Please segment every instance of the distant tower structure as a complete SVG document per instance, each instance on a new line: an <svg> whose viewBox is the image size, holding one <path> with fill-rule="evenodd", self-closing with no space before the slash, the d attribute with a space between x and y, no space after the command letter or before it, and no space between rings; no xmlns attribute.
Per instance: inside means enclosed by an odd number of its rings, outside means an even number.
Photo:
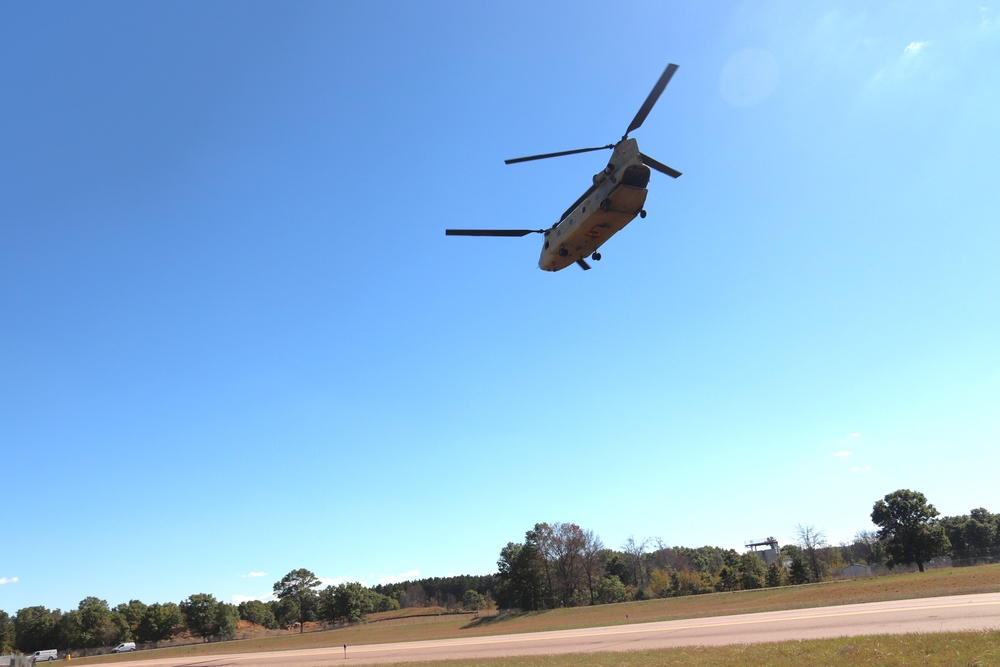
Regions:
<svg viewBox="0 0 1000 667"><path fill-rule="evenodd" d="M745 543L745 547L755 553L764 560L765 565L769 566L773 562L778 559L780 552L779 545L776 539L769 536L766 540L758 541L749 541Z"/></svg>

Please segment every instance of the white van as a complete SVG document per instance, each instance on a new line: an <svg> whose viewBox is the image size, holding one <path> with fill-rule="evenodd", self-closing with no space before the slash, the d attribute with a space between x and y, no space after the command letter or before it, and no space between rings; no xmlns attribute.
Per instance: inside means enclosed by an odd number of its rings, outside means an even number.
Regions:
<svg viewBox="0 0 1000 667"><path fill-rule="evenodd" d="M46 661L50 661L58 659L58 654L57 649L49 649L47 650L42 650L34 652L31 656L33 663L45 660Z"/></svg>
<svg viewBox="0 0 1000 667"><path fill-rule="evenodd" d="M110 652L115 653L131 652L136 650L136 646L134 642L127 642L119 644Z"/></svg>

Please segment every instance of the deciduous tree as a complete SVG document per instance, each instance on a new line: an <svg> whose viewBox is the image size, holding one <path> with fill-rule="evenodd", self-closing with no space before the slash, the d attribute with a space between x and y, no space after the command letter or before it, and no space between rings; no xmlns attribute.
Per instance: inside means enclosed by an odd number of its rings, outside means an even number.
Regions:
<svg viewBox="0 0 1000 667"><path fill-rule="evenodd" d="M309 570L301 568L290 572L273 585L273 591L279 599L283 600L291 598L298 602L299 614L300 633L304 632L304 626L308 613L315 604L316 594L313 589L321 584L320 580Z"/></svg>
<svg viewBox="0 0 1000 667"><path fill-rule="evenodd" d="M598 585L597 594L597 599L600 604L609 604L623 602L629 600L629 594L627 588L617 575L609 575L602 579Z"/></svg>
<svg viewBox="0 0 1000 667"><path fill-rule="evenodd" d="M474 590L467 590L463 596L463 608L470 611L477 611L483 609L486 604L486 597Z"/></svg>
<svg viewBox="0 0 1000 667"><path fill-rule="evenodd" d="M871 516L872 522L879 527L878 537L884 542L888 556L886 563L888 567L916 563L920 572L924 571L924 563L946 552L950 544L942 526L934 520L939 513L927 500L924 494L906 489L901 489L887 495L875 503Z"/></svg>
<svg viewBox="0 0 1000 667"><path fill-rule="evenodd" d="M954 557L964 559L988 559L1000 553L1000 515L995 515L982 508L978 508L971 511L969 515L942 518L940 522L946 533L952 546Z"/></svg>
<svg viewBox="0 0 1000 667"><path fill-rule="evenodd" d="M615 576L624 584L630 580L630 570L622 553L609 549L605 549L602 553L602 557L603 569L606 576Z"/></svg>
<svg viewBox="0 0 1000 667"><path fill-rule="evenodd" d="M250 600L239 603L238 610L241 619L245 620L270 629L277 628L277 623L274 614L269 606L259 600Z"/></svg>
<svg viewBox="0 0 1000 667"><path fill-rule="evenodd" d="M218 630L216 609L218 602L212 595L203 593L192 595L180 603L180 609L184 616L186 625L192 632L206 640L210 637L216 635Z"/></svg>
<svg viewBox="0 0 1000 667"><path fill-rule="evenodd" d="M584 532L578 525L570 523L557 523L552 525L550 537L550 557L553 561L554 583L556 596L562 606L573 606L577 603L583 587L585 575L583 559L583 552L586 540Z"/></svg>
<svg viewBox="0 0 1000 667"><path fill-rule="evenodd" d="M526 611L533 611L541 609L544 603L546 586L541 562L542 558L537 548L532 543L517 544L510 541L501 551L497 564L499 583L497 594L497 600L501 607L516 608Z"/></svg>
<svg viewBox="0 0 1000 667"><path fill-rule="evenodd" d="M53 612L43 606L33 606L18 610L14 618L15 640L16 649L28 654L57 645L57 618Z"/></svg>
<svg viewBox="0 0 1000 667"><path fill-rule="evenodd" d="M537 523L533 529L526 532L524 545L529 548L532 553L537 554L536 567L539 567L542 577L543 586L540 590L540 608L549 608L554 606L554 587L552 578L552 564L554 560L553 528L547 523Z"/></svg>
<svg viewBox="0 0 1000 667"><path fill-rule="evenodd" d="M176 603L155 603L148 606L137 626L135 637L136 641L143 643L151 643L155 645L160 642L171 638L173 628L179 626L184 621L179 607Z"/></svg>
<svg viewBox="0 0 1000 667"><path fill-rule="evenodd" d="M884 563L884 548L875 531L863 530L857 532L850 543L841 543L840 552L843 559L847 564L863 563L870 565L880 565Z"/></svg>
<svg viewBox="0 0 1000 667"><path fill-rule="evenodd" d="M341 621L347 623L365 622L368 611L369 597L365 588L359 582L351 582L346 584L342 583L335 587L329 586L320 593L320 607L323 618L331 622Z"/></svg>
<svg viewBox="0 0 1000 667"><path fill-rule="evenodd" d="M235 637L238 625L239 618L239 613L237 607L232 604L219 601L216 605L214 612L215 620L216 635L221 638L226 639L231 639Z"/></svg>
<svg viewBox="0 0 1000 667"><path fill-rule="evenodd" d="M784 569L779 565L779 561L776 559L768 565L765 583L767 587L778 587L783 585L785 577Z"/></svg>
<svg viewBox="0 0 1000 667"><path fill-rule="evenodd" d="M590 529L584 531L584 542L582 550L582 556L583 566L587 581L587 586L591 605L596 603L595 587L603 574L602 569L603 561L602 554L605 549L601 539Z"/></svg>
<svg viewBox="0 0 1000 667"><path fill-rule="evenodd" d="M137 627L147 609L147 605L140 601L134 599L126 603L122 603L115 607L114 611L121 615L127 621L130 636L125 639L134 639Z"/></svg>
<svg viewBox="0 0 1000 667"><path fill-rule="evenodd" d="M814 582L822 581L826 574L826 568L819 551L826 546L826 538L824 532L811 525L798 524L796 528L798 543L801 548L809 574L810 580Z"/></svg>
<svg viewBox="0 0 1000 667"><path fill-rule="evenodd" d="M741 587L745 590L763 588L765 584L765 579L767 572L762 558L755 553L751 552L746 552L740 556L740 581Z"/></svg>
<svg viewBox="0 0 1000 667"><path fill-rule="evenodd" d="M719 591L734 591L739 589L739 584L740 580L738 568L728 565L723 565L720 569L718 575L718 580L716 586Z"/></svg>
<svg viewBox="0 0 1000 667"><path fill-rule="evenodd" d="M671 591L672 595L677 597L690 595L694 595L713 592L714 589L707 583L701 573L686 569L675 571L671 574Z"/></svg>
<svg viewBox="0 0 1000 667"><path fill-rule="evenodd" d="M646 580L643 562L643 558L646 553L651 542L648 537L638 542L633 536L629 536L622 546L622 550L626 557L626 561L632 580L638 591L643 591L646 586Z"/></svg>
<svg viewBox="0 0 1000 667"><path fill-rule="evenodd" d="M788 574L788 582L793 585L809 583L810 578L808 565L801 551L792 556Z"/></svg>
<svg viewBox="0 0 1000 667"><path fill-rule="evenodd" d="M82 648L84 644L81 631L81 614L79 610L71 610L60 615L56 614L57 617L55 634L58 639L48 648L59 648L65 650L72 648Z"/></svg>
<svg viewBox="0 0 1000 667"><path fill-rule="evenodd" d="M71 646L83 648L95 648L115 645L125 638L128 632L128 625L125 618L111 610L106 600L90 596L80 602L78 607L79 619L79 638Z"/></svg>
<svg viewBox="0 0 1000 667"><path fill-rule="evenodd" d="M365 589L366 599L366 613L376 613L396 610L400 609L400 604L396 599L383 594L379 593L372 589Z"/></svg>
<svg viewBox="0 0 1000 667"><path fill-rule="evenodd" d="M672 596L672 581L671 572L666 568L656 568L650 574L650 583L649 587L653 596L657 598L663 598Z"/></svg>
<svg viewBox="0 0 1000 667"><path fill-rule="evenodd" d="M4 611L0 609L0 655L13 653L14 649L15 634L13 621L9 615Z"/></svg>
<svg viewBox="0 0 1000 667"><path fill-rule="evenodd" d="M272 611L279 627L291 629L297 623L300 616L298 603L296 599L292 598L280 599L271 600L266 604Z"/></svg>

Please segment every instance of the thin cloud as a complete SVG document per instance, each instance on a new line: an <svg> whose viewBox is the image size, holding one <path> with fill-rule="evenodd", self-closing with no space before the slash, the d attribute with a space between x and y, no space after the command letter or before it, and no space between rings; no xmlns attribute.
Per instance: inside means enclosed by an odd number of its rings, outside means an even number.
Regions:
<svg viewBox="0 0 1000 667"><path fill-rule="evenodd" d="M16 577L8 578L4 577L0 577L0 585L8 584L17 583L19 582L19 578L15 576Z"/></svg>
<svg viewBox="0 0 1000 667"><path fill-rule="evenodd" d="M255 601L266 602L276 599L275 595L271 593L260 595L260 596L232 595L230 600L231 604L239 604L243 602Z"/></svg>
<svg viewBox="0 0 1000 667"><path fill-rule="evenodd" d="M341 584L346 583L353 581L356 581L356 579L350 577L343 576L339 577L333 578L318 577L320 584L317 586L337 586Z"/></svg>
<svg viewBox="0 0 1000 667"><path fill-rule="evenodd" d="M927 41L914 40L905 46L901 54L893 61L880 69L871 80L870 85L877 87L887 85L894 82L898 83L926 73L927 52L931 51L931 43Z"/></svg>
<svg viewBox="0 0 1000 667"><path fill-rule="evenodd" d="M1000 24L991 14L990 8L983 6L979 6L978 9L980 13L980 30L987 36L995 30Z"/></svg>
<svg viewBox="0 0 1000 667"><path fill-rule="evenodd" d="M418 578L420 574L420 570L416 569L411 569L399 574L389 575L378 577L373 573L361 577L343 576L334 578L322 577L318 577L322 586L336 586L347 583L356 582L368 587L378 584L385 584L398 583Z"/></svg>
<svg viewBox="0 0 1000 667"><path fill-rule="evenodd" d="M255 578L267 576L267 572L252 571L246 574L242 575L240 574L241 578Z"/></svg>
<svg viewBox="0 0 1000 667"><path fill-rule="evenodd" d="M413 580L419 577L420 573L419 569L412 569L397 575L390 575L382 577L377 580L379 584L383 584L400 583L404 581Z"/></svg>
<svg viewBox="0 0 1000 667"><path fill-rule="evenodd" d="M835 457L841 458L853 456L856 447L864 445L861 439L861 433L857 432L852 432L838 439L832 443L836 450L831 454Z"/></svg>
<svg viewBox="0 0 1000 667"><path fill-rule="evenodd" d="M857 473L866 473L871 471L871 466L856 466L851 468L851 471Z"/></svg>

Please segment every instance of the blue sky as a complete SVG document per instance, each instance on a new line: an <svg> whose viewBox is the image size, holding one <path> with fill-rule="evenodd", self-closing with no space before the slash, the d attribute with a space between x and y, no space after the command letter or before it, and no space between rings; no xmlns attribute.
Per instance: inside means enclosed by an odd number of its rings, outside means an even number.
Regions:
<svg viewBox="0 0 1000 667"><path fill-rule="evenodd" d="M579 523L616 549L629 537L658 537L670 545L736 547L766 535L793 542L796 524L814 525L836 544L867 528L873 502L900 487L920 490L946 515L1000 508L1000 355L997 156L1000 149L1000 11L995 2L777 2L631 3L613 11L600 2L3 3L0 7L0 179L0 460L5 474L0 609L75 607L82 598L173 602L202 591L230 601L265 596L285 572L304 566L330 582L490 573L501 548L540 521ZM546 228L589 184L608 154L593 153L505 167L506 158L617 141L668 62L681 66L643 126L632 134L644 152L684 173L678 180L652 174L647 212L607 244L593 270L538 271L539 238L445 238L445 227Z"/></svg>

